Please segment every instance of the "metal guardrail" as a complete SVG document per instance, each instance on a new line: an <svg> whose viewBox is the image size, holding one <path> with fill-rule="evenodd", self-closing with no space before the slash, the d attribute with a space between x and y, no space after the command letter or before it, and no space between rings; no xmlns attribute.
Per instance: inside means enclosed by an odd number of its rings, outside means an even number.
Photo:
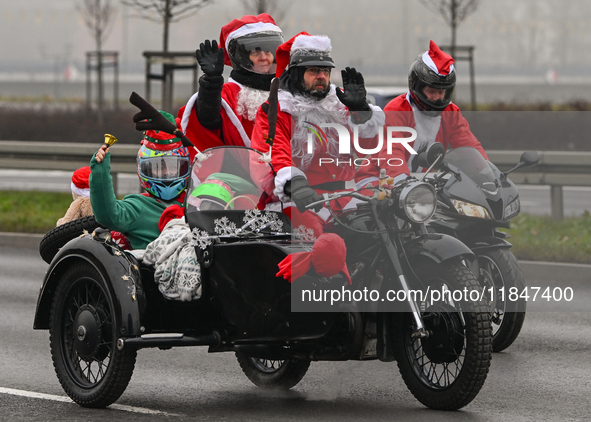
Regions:
<svg viewBox="0 0 591 422"><path fill-rule="evenodd" d="M551 189L551 210L553 218L562 219L564 214L563 195L562 186L591 186L591 152L576 152L542 151L540 155L540 163L534 167L518 170L510 175L511 180L517 184L536 185L549 185ZM18 141L0 141L0 169L62 170L71 171L88 164L90 158L99 147L100 143L65 143ZM139 145L116 144L111 150L111 158L112 174L121 173L136 173L136 158ZM522 151L495 150L487 152L489 159L504 171L514 167L519 161ZM113 180L118 180L114 175Z"/></svg>

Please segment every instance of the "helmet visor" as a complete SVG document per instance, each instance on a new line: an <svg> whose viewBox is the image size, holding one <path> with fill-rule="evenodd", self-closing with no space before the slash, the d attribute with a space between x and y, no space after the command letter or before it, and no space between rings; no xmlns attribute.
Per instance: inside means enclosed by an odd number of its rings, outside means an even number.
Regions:
<svg viewBox="0 0 591 422"><path fill-rule="evenodd" d="M418 80L414 87L413 91L418 98L428 110L439 111L443 111L451 102L455 87L455 84L427 84L422 81Z"/></svg>
<svg viewBox="0 0 591 422"><path fill-rule="evenodd" d="M182 177L186 177L189 175L190 167L190 161L188 157L170 156L160 156L158 157L146 158L140 160L140 174L144 177L152 179L165 180L174 180Z"/></svg>
<svg viewBox="0 0 591 422"><path fill-rule="evenodd" d="M275 74L276 66L275 52L278 46L284 42L281 34L274 32L259 33L248 36L240 37L234 40L235 44L230 49L230 55L238 65L248 71L261 74Z"/></svg>

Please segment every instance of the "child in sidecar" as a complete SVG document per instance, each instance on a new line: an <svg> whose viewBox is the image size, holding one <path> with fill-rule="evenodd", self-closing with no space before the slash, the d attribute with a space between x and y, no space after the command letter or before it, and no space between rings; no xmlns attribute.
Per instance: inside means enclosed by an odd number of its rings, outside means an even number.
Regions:
<svg viewBox="0 0 591 422"><path fill-rule="evenodd" d="M122 200L116 199L110 173L110 155L108 146L103 145L93 157L90 163L91 172L89 181L90 189L90 198L96 221L109 229L123 233L128 239L133 249L143 249L160 234L158 223L163 211L172 204L182 205L189 177L191 163L194 153L191 149L184 147L178 137L156 130L147 130L138 153L137 167L140 183L147 193L126 195ZM161 110L162 115L172 123L176 124L173 116Z"/></svg>

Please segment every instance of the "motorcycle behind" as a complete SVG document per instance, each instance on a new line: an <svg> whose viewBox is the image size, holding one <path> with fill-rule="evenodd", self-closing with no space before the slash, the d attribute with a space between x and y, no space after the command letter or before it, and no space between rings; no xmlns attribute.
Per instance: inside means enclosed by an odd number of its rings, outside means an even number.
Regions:
<svg viewBox="0 0 591 422"><path fill-rule="evenodd" d="M138 349L152 347L209 346L208 352L234 352L244 373L257 386L267 388L292 388L308 371L311 361L359 360L396 361L405 383L419 401L432 409L456 410L473 400L486 380L491 358L491 334L490 309L471 293L483 290L470 269L476 264L473 252L458 240L445 234L428 233L424 223L435 213L436 197L432 186L412 178L393 188L367 196L357 192L337 192L322 199L329 209L332 199L351 196L359 202L356 209L339 216L332 229L345 240L352 285L343 274L323 278L311 270L291 283L278 275L278 266L288 255L313 251L313 240L293 237L289 219L281 212L261 210L275 173L260 153L247 148L223 147L208 150L194 162L183 212L191 230L189 240L201 269L201 296L189 301L174 300L163 296L153 267L142 261L141 251L124 251L110 239L108 230L98 229L69 241L55 254L45 275L36 310L34 329L49 329L51 354L57 376L65 392L77 403L86 407L104 407L116 401L124 392L132 376ZM341 293L340 300L303 301L307 290L313 298L328 291ZM357 294L366 290L372 300L365 300Z"/></svg>
<svg viewBox="0 0 591 422"><path fill-rule="evenodd" d="M441 156L441 162L436 165L439 171L433 174L427 174L423 180L436 188L438 203L438 210L428 225L431 232L448 234L461 240L475 253L478 259L480 281L492 294L486 295L491 299L493 311L492 319L493 351L499 352L510 346L516 340L525 319L526 301L520 297L515 301L507 300L511 291L522 292L525 287L525 280L518 262L510 249L512 245L505 239L509 236L497 228L509 228L511 220L520 213L520 201L517 187L507 176L518 168L534 166L540 160L536 151L523 152L518 165L503 174L493 163L484 159L477 149L470 147L460 147L444 153L442 145L436 143L426 152L432 157Z"/></svg>

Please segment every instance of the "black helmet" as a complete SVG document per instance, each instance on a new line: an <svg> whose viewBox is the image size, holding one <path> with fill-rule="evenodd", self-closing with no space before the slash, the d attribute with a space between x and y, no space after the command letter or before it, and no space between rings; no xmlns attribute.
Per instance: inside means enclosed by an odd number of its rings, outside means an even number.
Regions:
<svg viewBox="0 0 591 422"><path fill-rule="evenodd" d="M440 50L432 40L430 50L418 56L410 68L408 79L409 83L409 89L414 100L422 110L441 112L449 105L455 88L456 78L456 73L453 64L453 58ZM428 86L437 89L445 90L444 98L433 101L428 99L424 92L424 88Z"/></svg>
<svg viewBox="0 0 591 422"><path fill-rule="evenodd" d="M275 74L276 64L275 53L278 46L284 42L281 33L273 31L265 31L249 34L231 39L228 45L228 53L231 62L232 68L238 71L242 70L246 70L250 72L259 73L254 69L254 65L250 58L251 52L271 52L273 55L273 64L266 74Z"/></svg>

